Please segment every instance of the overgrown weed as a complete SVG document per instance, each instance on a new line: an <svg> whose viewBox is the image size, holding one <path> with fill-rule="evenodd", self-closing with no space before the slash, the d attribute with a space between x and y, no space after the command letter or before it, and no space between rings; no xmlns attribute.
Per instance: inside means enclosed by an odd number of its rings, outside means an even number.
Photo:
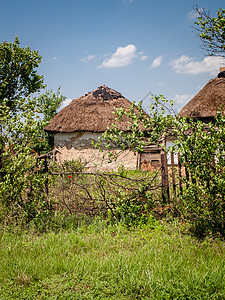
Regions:
<svg viewBox="0 0 225 300"><path fill-rule="evenodd" d="M50 231L40 235L27 231L20 234L6 231L0 233L1 246L0 251L0 293L4 299L100 299L221 299L225 296L224 276L225 272L223 253L225 249L225 243L219 240L206 239L201 242L189 235L184 235L179 223L175 222L168 224L150 218L149 223L140 226L128 227L121 223L115 224L109 224L101 218L96 218L91 224L81 223L74 229L70 228L56 232Z"/></svg>

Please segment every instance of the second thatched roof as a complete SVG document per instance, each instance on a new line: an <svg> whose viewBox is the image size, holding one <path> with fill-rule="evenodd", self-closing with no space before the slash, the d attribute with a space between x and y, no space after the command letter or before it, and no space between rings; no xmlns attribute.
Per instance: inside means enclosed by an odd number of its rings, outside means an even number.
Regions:
<svg viewBox="0 0 225 300"><path fill-rule="evenodd" d="M178 116L182 117L195 118L211 118L215 117L221 108L224 115L225 113L225 78L220 78L216 77L208 82L203 89L182 108L178 115Z"/></svg>
<svg viewBox="0 0 225 300"><path fill-rule="evenodd" d="M105 86L106 85L102 85L95 90L78 98L73 100L68 106L64 108L51 120L49 125L44 128L45 131L55 133L59 132L64 133L68 133L80 131L98 132L102 132L106 131L108 127L112 126L113 123L118 125L119 129L126 131L128 127L128 118L126 117L121 121L115 121L116 115L112 113L115 109L120 108L128 109L132 103L124 97L118 92Z"/></svg>

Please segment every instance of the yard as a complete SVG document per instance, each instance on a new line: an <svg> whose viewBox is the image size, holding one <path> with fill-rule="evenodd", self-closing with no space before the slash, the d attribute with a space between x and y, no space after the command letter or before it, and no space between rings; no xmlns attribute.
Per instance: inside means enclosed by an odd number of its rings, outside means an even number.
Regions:
<svg viewBox="0 0 225 300"><path fill-rule="evenodd" d="M145 227L129 230L122 226L106 226L103 221L99 220L89 225L80 225L75 230L59 231L58 233L50 232L40 235L35 234L30 230L26 232L17 232L1 231L0 264L0 289L1 299L208 299L225 299L225 262L224 257L225 245L223 241L207 239L200 242L185 233L185 227L174 225L164 225L152 219Z"/></svg>

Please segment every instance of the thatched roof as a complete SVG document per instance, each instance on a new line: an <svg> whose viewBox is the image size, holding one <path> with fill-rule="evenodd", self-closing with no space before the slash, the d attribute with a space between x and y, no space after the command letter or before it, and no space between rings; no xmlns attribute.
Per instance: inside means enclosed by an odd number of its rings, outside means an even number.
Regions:
<svg viewBox="0 0 225 300"><path fill-rule="evenodd" d="M223 106L222 111L225 115L225 78L220 78L216 77L208 82L202 90L192 99L185 105L179 113L178 116L182 117L199 118L211 118L216 116L219 109Z"/></svg>
<svg viewBox="0 0 225 300"><path fill-rule="evenodd" d="M78 98L73 100L68 106L64 108L51 120L49 125L44 128L45 131L55 133L60 132L67 133L80 131L99 132L103 132L114 123L118 125L121 130L127 130L128 123L128 118L122 121L115 122L116 115L112 113L117 108L122 108L127 109L131 106L131 102L125 98L118 92L105 86L106 85L102 85L95 90Z"/></svg>

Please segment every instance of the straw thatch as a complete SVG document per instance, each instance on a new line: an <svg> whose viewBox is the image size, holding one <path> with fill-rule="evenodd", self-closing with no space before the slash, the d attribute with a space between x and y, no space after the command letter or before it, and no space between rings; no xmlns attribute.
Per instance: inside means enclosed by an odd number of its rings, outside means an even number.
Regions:
<svg viewBox="0 0 225 300"><path fill-rule="evenodd" d="M220 78L216 77L208 82L202 90L192 99L185 105L179 113L178 116L183 117L193 118L206 119L210 119L215 117L221 108L224 115L225 113L225 78Z"/></svg>
<svg viewBox="0 0 225 300"><path fill-rule="evenodd" d="M61 132L59 133L84 132L86 131L91 132L102 132L106 131L107 127L112 126L112 123L117 124L120 129L126 131L128 126L128 118L118 122L115 122L116 115L112 113L117 108L122 108L127 109L131 106L131 102L125 98L118 92L105 86L106 85L102 85L95 90L78 98L73 100L68 106L63 109L51 120L49 125L44 128L45 131L54 133Z"/></svg>

